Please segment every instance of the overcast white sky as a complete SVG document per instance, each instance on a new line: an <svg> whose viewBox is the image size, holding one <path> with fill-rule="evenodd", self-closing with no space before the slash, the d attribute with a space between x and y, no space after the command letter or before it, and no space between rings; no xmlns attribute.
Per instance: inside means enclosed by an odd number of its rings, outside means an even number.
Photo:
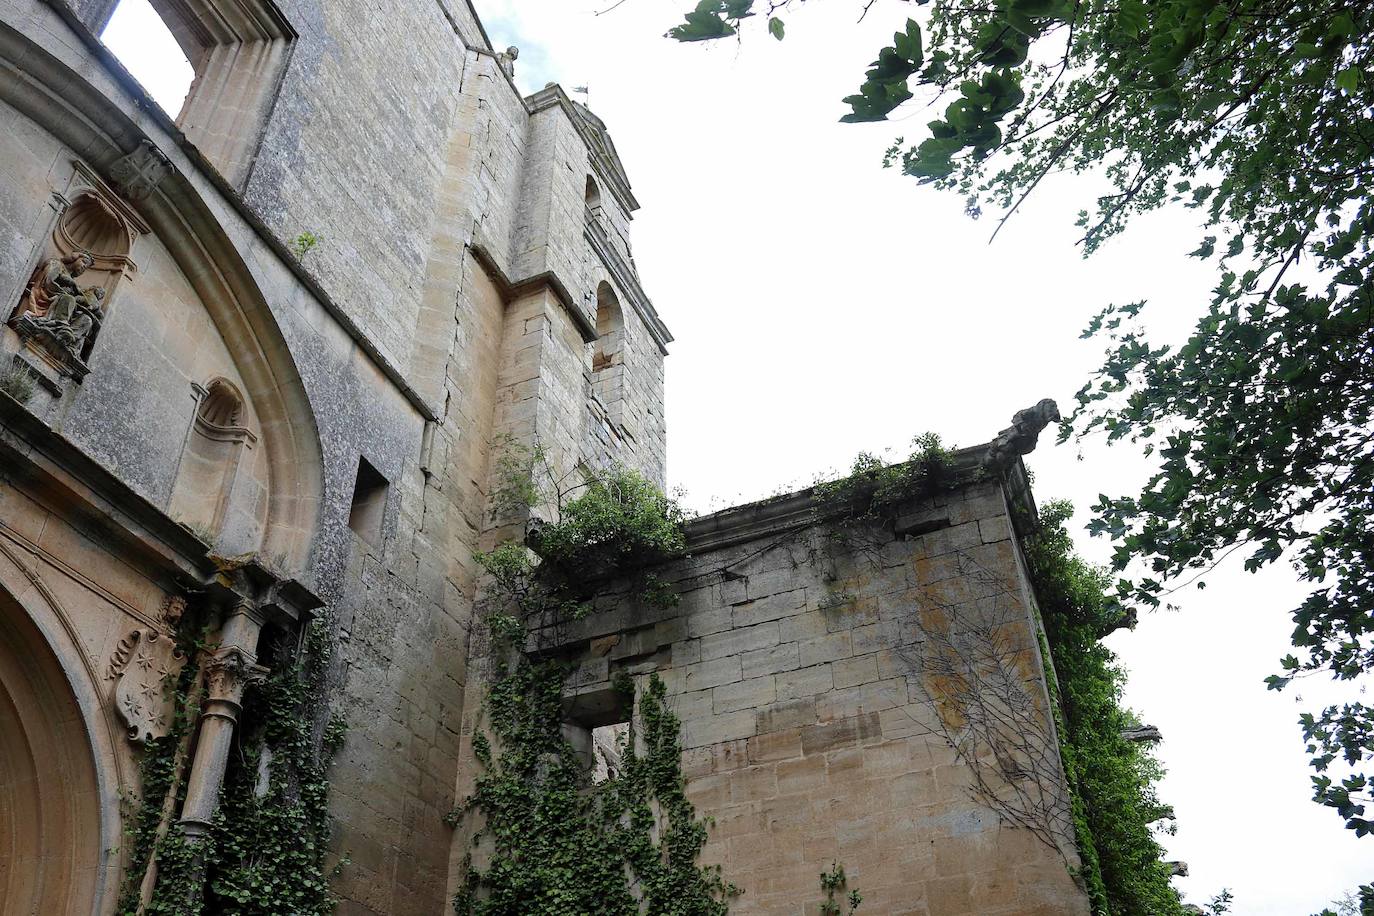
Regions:
<svg viewBox="0 0 1374 916"><path fill-rule="evenodd" d="M782 44L756 32L740 45L682 46L661 37L690 0L629 0L604 16L592 0L476 0L494 44L520 46L516 80L527 93L553 81L590 88L589 104L608 124L641 203L632 234L641 278L675 337L668 372L669 476L694 509L710 510L809 483L822 470L843 468L859 450L904 452L913 435L931 429L956 446L987 442L1021 408L1051 396L1065 408L1100 357L1100 346L1077 339L1088 318L1109 301L1150 300L1150 325L1162 338L1185 333L1214 282L1213 268L1184 257L1200 236L1190 213L1153 214L1086 262L1075 248L1074 214L1091 202L1093 179L1048 180L989 248L993 219L969 220L959 200L878 166L893 136L920 137L928 111L900 112L897 123L847 126L836 122L868 62L914 8L899 0L879 0L861 26L855 0L805 4L792 15ZM1266 691L1262 681L1289 647L1289 611L1304 593L1286 567L1251 576L1235 568L1215 574L1207 591L1181 595L1182 612L1156 612L1108 642L1131 670L1127 702L1166 736L1158 751L1169 771L1160 793L1178 812L1179 833L1162 841L1192 872L1177 884L1194 903L1230 886L1242 916L1307 916L1370 877L1374 838L1357 841L1332 812L1314 805L1295 716L1321 701L1323 685L1305 685L1303 702ZM1051 430L1031 458L1039 501L1067 496L1084 512L1099 492L1125 493L1148 468L1127 446L1053 446ZM191 75L168 64L175 48L156 51L155 18L143 0L126 0L105 36L112 46L130 48L136 74L175 112ZM1107 544L1080 536L1084 554L1105 560Z"/></svg>

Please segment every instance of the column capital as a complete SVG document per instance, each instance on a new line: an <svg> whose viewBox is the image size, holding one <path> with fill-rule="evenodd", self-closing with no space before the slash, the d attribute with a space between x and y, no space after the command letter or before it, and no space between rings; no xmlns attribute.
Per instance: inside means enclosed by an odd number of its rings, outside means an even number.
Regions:
<svg viewBox="0 0 1374 916"><path fill-rule="evenodd" d="M256 658L238 646L228 646L215 650L206 663L207 700L231 703L236 709L241 705L244 690L249 684L263 682L270 670L256 663Z"/></svg>

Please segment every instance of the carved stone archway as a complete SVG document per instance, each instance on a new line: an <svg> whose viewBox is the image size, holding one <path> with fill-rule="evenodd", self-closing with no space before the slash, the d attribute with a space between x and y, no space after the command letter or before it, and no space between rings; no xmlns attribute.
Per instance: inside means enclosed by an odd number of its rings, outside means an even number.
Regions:
<svg viewBox="0 0 1374 916"><path fill-rule="evenodd" d="M63 916L93 913L102 883L101 803L95 760L81 709L59 662L39 630L16 599L0 585L0 896L6 914L51 914Z"/></svg>

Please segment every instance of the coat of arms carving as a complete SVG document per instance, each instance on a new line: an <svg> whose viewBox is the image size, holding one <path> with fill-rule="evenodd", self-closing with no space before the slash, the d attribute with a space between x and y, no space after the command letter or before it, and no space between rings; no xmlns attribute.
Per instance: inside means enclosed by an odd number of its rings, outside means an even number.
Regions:
<svg viewBox="0 0 1374 916"><path fill-rule="evenodd" d="M186 661L185 656L178 651L172 637L147 629L136 629L122 640L111 661L108 676L116 679L114 698L117 710L128 726L130 741L145 742L168 735L175 714L174 701L174 684Z"/></svg>

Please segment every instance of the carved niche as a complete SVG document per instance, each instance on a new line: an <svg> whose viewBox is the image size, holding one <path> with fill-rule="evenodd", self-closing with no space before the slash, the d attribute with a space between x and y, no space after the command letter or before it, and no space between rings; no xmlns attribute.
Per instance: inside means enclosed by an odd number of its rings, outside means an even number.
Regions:
<svg viewBox="0 0 1374 916"><path fill-rule="evenodd" d="M107 316L120 282L135 275L137 267L131 256L136 238L151 231L138 214L89 168L77 160L72 181L65 194L53 194L57 217L37 264L8 322L31 352L56 374L80 381L89 373L88 358Z"/></svg>
<svg viewBox="0 0 1374 916"><path fill-rule="evenodd" d="M205 386L193 385L197 405L193 421L186 438L173 487L169 511L174 519L213 538L221 532L244 450L253 448L258 438L246 425L244 397L232 383L222 378L215 378Z"/></svg>
<svg viewBox="0 0 1374 916"><path fill-rule="evenodd" d="M127 725L129 741L145 743L169 733L175 714L175 682L186 662L186 657L176 648L174 632L176 624L185 608L185 598L170 596L163 603L160 628L143 627L133 630L121 640L111 658L106 677L115 680L114 697L116 710Z"/></svg>

